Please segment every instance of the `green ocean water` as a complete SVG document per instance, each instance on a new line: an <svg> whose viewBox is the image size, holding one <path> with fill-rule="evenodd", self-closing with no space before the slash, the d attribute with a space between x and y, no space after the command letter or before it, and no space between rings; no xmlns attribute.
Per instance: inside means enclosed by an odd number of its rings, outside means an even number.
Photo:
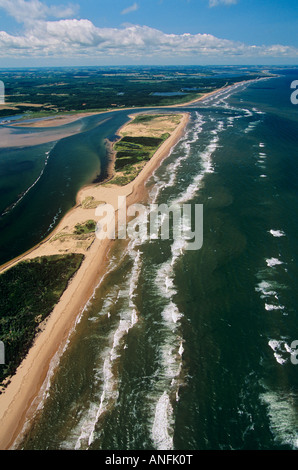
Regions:
<svg viewBox="0 0 298 470"><path fill-rule="evenodd" d="M188 251L183 240L144 240L115 243L108 270L83 312L78 312L78 322L57 367L53 367L40 409L16 446L23 449L162 450L296 449L298 445L298 366L293 363L295 352L290 345L298 339L297 294L298 258L296 209L298 204L297 109L290 102L290 84L297 72L242 87L209 99L198 107L190 108L191 119L184 136L148 183L151 202L204 204L204 244L199 251Z"/></svg>

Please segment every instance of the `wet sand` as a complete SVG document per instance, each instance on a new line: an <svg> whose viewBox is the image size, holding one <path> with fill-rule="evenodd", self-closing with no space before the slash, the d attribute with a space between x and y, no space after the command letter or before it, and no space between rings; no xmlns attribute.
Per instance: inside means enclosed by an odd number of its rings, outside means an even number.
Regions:
<svg viewBox="0 0 298 470"><path fill-rule="evenodd" d="M54 142L63 138L65 138L78 133L80 129L80 123L76 128L68 129L61 131L57 135L57 131L46 130L40 133L28 133L28 131L21 133L21 126L17 132L14 128L4 127L0 127L0 148L29 147L39 145L46 143Z"/></svg>
<svg viewBox="0 0 298 470"><path fill-rule="evenodd" d="M13 125L15 126L27 128L39 128L56 127L65 125L71 123L75 121L89 116L101 114L101 112L88 112L84 113L78 113L70 115L58 115L53 117L47 118L38 118L32 122L19 122Z"/></svg>

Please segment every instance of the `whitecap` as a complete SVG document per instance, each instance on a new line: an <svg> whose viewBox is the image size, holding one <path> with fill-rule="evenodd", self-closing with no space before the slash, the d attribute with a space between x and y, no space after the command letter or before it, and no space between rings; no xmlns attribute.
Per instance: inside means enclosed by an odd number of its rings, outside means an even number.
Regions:
<svg viewBox="0 0 298 470"><path fill-rule="evenodd" d="M288 445L294 449L298 449L298 425L297 406L295 406L296 400L294 396L288 393L284 394L278 391L267 390L267 391L260 395L261 400L268 406L268 415L270 422L270 426L275 439L279 444Z"/></svg>
<svg viewBox="0 0 298 470"><path fill-rule="evenodd" d="M283 262L276 258L269 258L271 259L266 259L266 263L268 267L273 267L278 265L282 265L283 263Z"/></svg>
<svg viewBox="0 0 298 470"><path fill-rule="evenodd" d="M155 203L161 191L169 187L174 186L177 177L177 173L179 168L183 162L188 159L191 151L191 144L197 142L199 135L202 131L203 125L205 122L201 114L197 112L195 114L195 120L192 127L188 129L184 137L180 140L179 144L183 149L182 155L175 159L175 161L167 166L166 169L165 180L158 176L157 175L157 171L154 172L153 177L155 183L153 187L150 192L150 196L152 203ZM171 155L178 144L177 144L170 150L169 156Z"/></svg>
<svg viewBox="0 0 298 470"><path fill-rule="evenodd" d="M268 311L280 310L284 310L286 308L282 305L277 305L267 304L266 302L265 307L265 309Z"/></svg>
<svg viewBox="0 0 298 470"><path fill-rule="evenodd" d="M261 281L255 289L256 291L262 293L261 298L275 296L276 298L277 294L275 290L273 290L273 284L266 281Z"/></svg>
<svg viewBox="0 0 298 470"><path fill-rule="evenodd" d="M183 315L179 312L178 307L172 302L170 302L165 308L162 313L162 316L167 323L170 324L172 323L175 324L180 320Z"/></svg>
<svg viewBox="0 0 298 470"><path fill-rule="evenodd" d="M120 319L118 325L110 335L110 342L111 346L104 351L102 357L102 368L97 370L96 377L96 381L101 381L102 383L100 395L98 395L98 399L99 403L94 402L90 403L88 411L84 415L83 419L78 425L74 433L74 437L78 435L74 449L79 449L83 446L90 447L94 441L96 428L98 422L101 416L107 409L115 404L118 394L117 378L114 373L113 368L116 360L120 357L121 349L124 351L127 347L123 340L138 321L138 312L134 302L135 292L137 287L142 264L141 252L130 249L129 254L133 261L133 265L130 273L126 281L126 288L122 289L116 288L112 289L112 293L108 295L104 302L104 309L110 313L111 302L115 301L115 297L125 299L128 305L120 311Z"/></svg>
<svg viewBox="0 0 298 470"><path fill-rule="evenodd" d="M285 232L284 232L281 230L270 230L269 234L270 233L273 237L282 237L286 236Z"/></svg>
<svg viewBox="0 0 298 470"><path fill-rule="evenodd" d="M152 429L152 437L156 450L173 450L173 438L171 435L171 430L169 430L169 423L172 419L173 413L173 409L171 404L170 399L166 391L162 395L159 399L156 408L154 421Z"/></svg>
<svg viewBox="0 0 298 470"><path fill-rule="evenodd" d="M277 362L282 365L286 363L288 359L284 359L282 355L281 354L283 345L283 341L271 340L267 343L274 352L274 356Z"/></svg>

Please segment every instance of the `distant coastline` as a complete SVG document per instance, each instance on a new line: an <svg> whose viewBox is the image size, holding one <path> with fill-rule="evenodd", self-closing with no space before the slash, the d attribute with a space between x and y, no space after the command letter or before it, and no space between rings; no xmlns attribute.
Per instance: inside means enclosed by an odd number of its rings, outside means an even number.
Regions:
<svg viewBox="0 0 298 470"><path fill-rule="evenodd" d="M19 122L11 124L13 127L17 126L21 128L28 128L32 127L37 128L42 128L62 126L75 122L85 117L111 112L116 112L128 110L138 111L145 109L166 109L187 107L203 101L209 97L217 94L220 92L229 90L242 85L269 79L274 77L261 77L257 78L249 79L234 83L230 85L226 85L211 92L205 93L198 97L192 100L177 104L162 106L132 107L110 108L105 110L92 112L88 111L68 114L64 113L60 113L56 116L52 116L48 118L37 118L28 123Z"/></svg>

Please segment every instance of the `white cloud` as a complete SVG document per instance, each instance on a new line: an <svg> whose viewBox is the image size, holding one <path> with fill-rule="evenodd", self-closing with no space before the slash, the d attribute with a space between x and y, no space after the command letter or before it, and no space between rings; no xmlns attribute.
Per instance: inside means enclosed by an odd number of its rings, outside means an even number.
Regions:
<svg viewBox="0 0 298 470"><path fill-rule="evenodd" d="M0 8L3 9L19 23L26 23L31 22L38 19L45 19L49 17L60 18L67 18L74 17L77 13L79 8L78 5L70 4L66 6L53 6L49 7L43 3L39 0L0 0Z"/></svg>
<svg viewBox="0 0 298 470"><path fill-rule="evenodd" d="M212 7L218 6L221 5L230 5L237 4L238 2L238 0L209 0L209 6Z"/></svg>
<svg viewBox="0 0 298 470"><path fill-rule="evenodd" d="M129 7L128 7L121 12L122 15L125 15L138 10L139 9L139 5L135 2L134 4Z"/></svg>
<svg viewBox="0 0 298 470"><path fill-rule="evenodd" d="M60 59L64 58L72 59L86 57L90 59L104 58L124 58L129 63L131 59L153 59L159 62L164 59L187 58L198 60L206 57L211 60L214 58L243 57L243 61L248 57L260 58L265 57L283 57L298 58L298 49L285 45L257 46L218 38L209 34L166 34L159 30L145 26L133 25L127 25L121 28L98 28L90 21L86 19L65 19L69 15L75 12L72 7L48 7L39 0L14 0L0 0L0 6L19 21L24 23L24 32L17 34L9 34L5 31L0 31L0 58L40 58L51 57ZM49 21L52 16L55 20ZM25 7L30 9L25 12ZM60 16L65 18L59 20Z"/></svg>

